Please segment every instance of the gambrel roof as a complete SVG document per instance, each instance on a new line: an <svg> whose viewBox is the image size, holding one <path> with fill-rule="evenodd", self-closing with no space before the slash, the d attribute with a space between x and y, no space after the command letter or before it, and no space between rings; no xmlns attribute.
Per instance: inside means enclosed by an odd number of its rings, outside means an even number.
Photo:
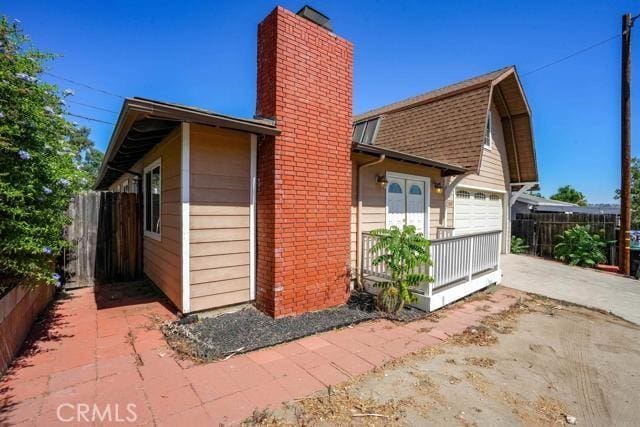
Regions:
<svg viewBox="0 0 640 427"><path fill-rule="evenodd" d="M375 146L462 167L473 172L479 172L483 151L484 137L491 101L496 105L502 121L512 183L538 181L530 111L515 68L510 66L370 111L354 117L354 125L376 118L381 118L373 142Z"/></svg>

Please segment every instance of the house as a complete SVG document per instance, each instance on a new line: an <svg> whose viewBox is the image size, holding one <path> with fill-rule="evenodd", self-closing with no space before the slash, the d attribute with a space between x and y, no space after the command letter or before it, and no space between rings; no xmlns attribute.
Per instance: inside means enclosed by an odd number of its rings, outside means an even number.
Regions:
<svg viewBox="0 0 640 427"><path fill-rule="evenodd" d="M387 274L381 266L371 266L371 237L367 232L378 227L411 224L433 240L434 265L431 273L437 280L417 290L418 306L429 311L500 280L499 257L508 247L510 208L514 196L538 182L530 112L515 68L509 67L353 117L352 112L353 44L332 32L328 18L307 6L296 14L277 6L258 26L258 63L256 117L247 120L186 106L138 98L126 99L115 127L95 189L115 191L126 188L142 194L144 209L143 271L184 314L249 302L275 318L339 305L346 301L354 281L380 280Z"/></svg>
<svg viewBox="0 0 640 427"><path fill-rule="evenodd" d="M562 213L573 214L571 213L620 215L620 205L605 204L581 206L572 203L535 196L528 193L523 193L517 199L512 209L512 219L516 219L516 214L543 213Z"/></svg>

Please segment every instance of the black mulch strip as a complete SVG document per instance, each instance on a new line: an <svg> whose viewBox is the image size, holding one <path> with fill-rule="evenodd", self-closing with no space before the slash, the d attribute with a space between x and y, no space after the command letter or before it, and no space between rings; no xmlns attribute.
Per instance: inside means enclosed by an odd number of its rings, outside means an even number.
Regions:
<svg viewBox="0 0 640 427"><path fill-rule="evenodd" d="M427 313L407 306L396 315L390 315L377 310L374 296L364 292L352 292L352 296L346 305L321 311L308 313L297 316L274 319L252 307L214 317L203 319L190 323L177 321L164 326L163 331L169 342L177 351L200 360L213 360L222 358L235 353L243 353L301 338L310 335L359 323L363 321L383 318L399 321L410 321L427 316Z"/></svg>

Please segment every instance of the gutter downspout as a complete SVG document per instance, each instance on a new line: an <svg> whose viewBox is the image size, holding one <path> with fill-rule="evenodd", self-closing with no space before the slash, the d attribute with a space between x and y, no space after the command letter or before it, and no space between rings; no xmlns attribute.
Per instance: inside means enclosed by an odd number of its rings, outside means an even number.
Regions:
<svg viewBox="0 0 640 427"><path fill-rule="evenodd" d="M359 289L363 288L361 269L362 255L362 229L361 225L362 207L362 181L361 177L363 169L381 163L385 160L386 156L385 154L381 154L377 160L363 164L358 167L357 184L357 193L358 203L357 208L356 231L356 284Z"/></svg>

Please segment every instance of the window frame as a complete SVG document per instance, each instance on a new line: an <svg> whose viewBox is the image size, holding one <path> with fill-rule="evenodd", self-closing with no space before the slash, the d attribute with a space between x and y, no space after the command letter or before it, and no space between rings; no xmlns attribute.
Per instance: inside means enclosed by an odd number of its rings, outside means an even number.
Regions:
<svg viewBox="0 0 640 427"><path fill-rule="evenodd" d="M374 145L380 127L381 117L377 115L377 117L370 118L360 122L356 123L353 128L352 137L352 141L359 144L368 145ZM373 131L371 134L371 137L369 141L365 141L365 137L367 136L367 132L371 126L374 126ZM356 131L360 125L362 127L362 131L360 136L356 139Z"/></svg>
<svg viewBox="0 0 640 427"><path fill-rule="evenodd" d="M143 203L143 218L144 236L161 242L162 221L161 219L162 203L162 165L161 158L158 158L144 168L143 173L142 187ZM147 173L153 171L157 166L159 170L159 207L158 218L160 222L159 230L157 233L147 229L147 179Z"/></svg>
<svg viewBox="0 0 640 427"><path fill-rule="evenodd" d="M483 146L485 149L490 150L492 149L492 133L493 129L492 118L492 111L490 110L488 111L487 122L485 128L485 135L484 139Z"/></svg>
<svg viewBox="0 0 640 427"><path fill-rule="evenodd" d="M122 187L122 192L127 193L129 193L129 180L127 179L123 182Z"/></svg>

